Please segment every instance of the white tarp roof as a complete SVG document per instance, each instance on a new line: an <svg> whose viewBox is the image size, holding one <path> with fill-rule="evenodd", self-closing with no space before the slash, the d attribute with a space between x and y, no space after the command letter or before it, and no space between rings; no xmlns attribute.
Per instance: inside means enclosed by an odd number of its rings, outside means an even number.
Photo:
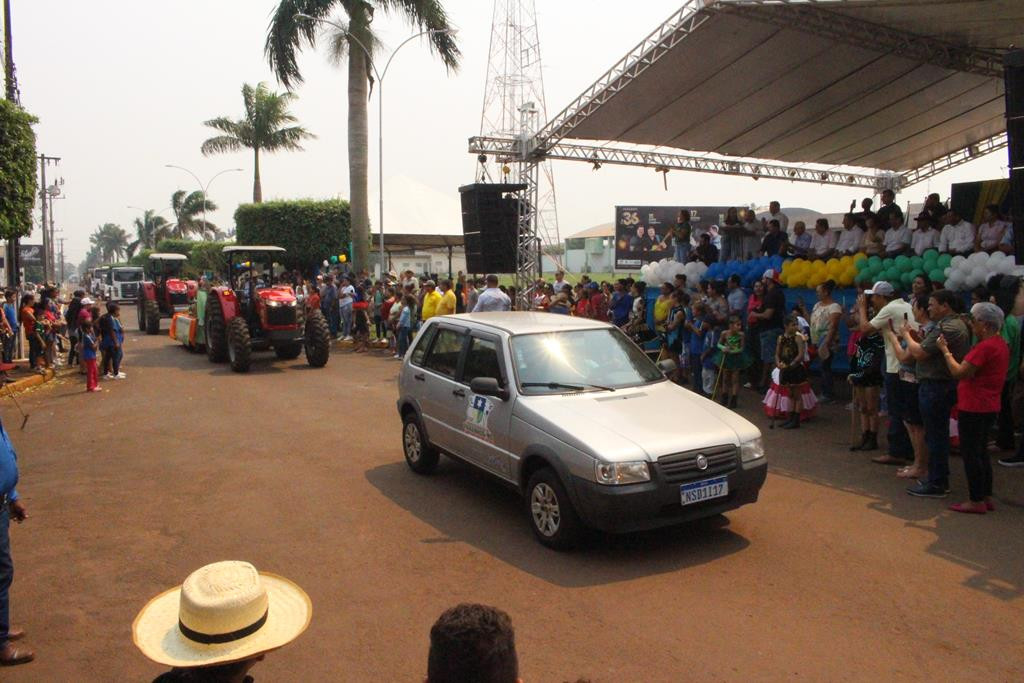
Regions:
<svg viewBox="0 0 1024 683"><path fill-rule="evenodd" d="M906 171L1005 132L1005 103L999 51L1011 44L1024 45L1024 0L824 0L820 2L731 0L691 3L702 22L631 79L615 83L616 94L574 121L567 116L597 99L590 89L539 133L539 144L564 138L624 142L739 157Z"/></svg>

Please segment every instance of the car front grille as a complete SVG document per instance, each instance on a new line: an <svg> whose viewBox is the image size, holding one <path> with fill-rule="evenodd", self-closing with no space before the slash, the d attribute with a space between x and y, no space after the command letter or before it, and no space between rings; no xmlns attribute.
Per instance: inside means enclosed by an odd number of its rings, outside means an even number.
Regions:
<svg viewBox="0 0 1024 683"><path fill-rule="evenodd" d="M731 445L724 445L700 449L664 456L658 459L657 468L666 483L679 483L733 472L737 466L738 449ZM697 459L702 454L707 460L708 464L707 468L702 470L697 467Z"/></svg>
<svg viewBox="0 0 1024 683"><path fill-rule="evenodd" d="M122 297L127 298L132 298L136 297L138 293L139 287L138 283L128 283L121 285L121 289Z"/></svg>
<svg viewBox="0 0 1024 683"><path fill-rule="evenodd" d="M187 293L183 292L170 292L169 295L170 305L184 305L188 304L188 298Z"/></svg>
<svg viewBox="0 0 1024 683"><path fill-rule="evenodd" d="M268 325L275 326L295 325L297 321L296 307L292 306L269 307L269 305L266 309L266 320Z"/></svg>

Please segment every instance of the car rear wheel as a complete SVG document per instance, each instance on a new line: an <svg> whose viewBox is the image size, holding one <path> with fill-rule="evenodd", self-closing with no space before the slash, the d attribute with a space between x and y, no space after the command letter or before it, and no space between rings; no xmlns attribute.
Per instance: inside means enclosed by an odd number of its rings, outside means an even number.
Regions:
<svg viewBox="0 0 1024 683"><path fill-rule="evenodd" d="M439 459L439 453L427 440L416 415L412 412L407 412L403 418L403 450L406 461L411 470L418 474L430 474L436 469Z"/></svg>
<svg viewBox="0 0 1024 683"><path fill-rule="evenodd" d="M247 372L250 366L251 356L251 344L249 331L245 320L239 316L232 319L228 329L228 355L231 369L236 372Z"/></svg>
<svg viewBox="0 0 1024 683"><path fill-rule="evenodd" d="M564 550L574 547L582 537L583 526L558 476L552 468L544 467L533 473L529 480L526 491L525 502L526 511L533 531L538 540L544 545L557 550Z"/></svg>

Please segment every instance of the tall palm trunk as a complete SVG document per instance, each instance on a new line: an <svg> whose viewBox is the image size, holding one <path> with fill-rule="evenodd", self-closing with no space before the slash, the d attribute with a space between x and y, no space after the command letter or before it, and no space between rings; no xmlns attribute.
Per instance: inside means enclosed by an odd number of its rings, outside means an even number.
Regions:
<svg viewBox="0 0 1024 683"><path fill-rule="evenodd" d="M348 137L350 192L350 238L353 244L353 269L369 268L368 159L369 155L367 118L369 90L365 52L357 45L353 44L349 47L348 92Z"/></svg>
<svg viewBox="0 0 1024 683"><path fill-rule="evenodd" d="M254 147L254 174L253 197L253 203L262 203L262 194L260 172L260 151L259 147Z"/></svg>

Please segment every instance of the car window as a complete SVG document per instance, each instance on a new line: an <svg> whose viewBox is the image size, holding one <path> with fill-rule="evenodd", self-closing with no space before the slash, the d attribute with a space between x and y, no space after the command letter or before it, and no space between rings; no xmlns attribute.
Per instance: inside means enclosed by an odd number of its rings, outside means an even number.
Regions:
<svg viewBox="0 0 1024 683"><path fill-rule="evenodd" d="M411 357L411 363L418 366L422 366L425 354L430 345L437 327L430 327L419 334L414 342L414 346Z"/></svg>
<svg viewBox="0 0 1024 683"><path fill-rule="evenodd" d="M495 378L502 386L504 385L498 353L498 346L496 340L473 337L466 358L463 373L463 382L468 384L478 377Z"/></svg>
<svg viewBox="0 0 1024 683"><path fill-rule="evenodd" d="M454 378L457 370L459 357L462 348L465 335L452 329L441 328L437 333L430 349L427 353L423 363L425 368L448 377Z"/></svg>

